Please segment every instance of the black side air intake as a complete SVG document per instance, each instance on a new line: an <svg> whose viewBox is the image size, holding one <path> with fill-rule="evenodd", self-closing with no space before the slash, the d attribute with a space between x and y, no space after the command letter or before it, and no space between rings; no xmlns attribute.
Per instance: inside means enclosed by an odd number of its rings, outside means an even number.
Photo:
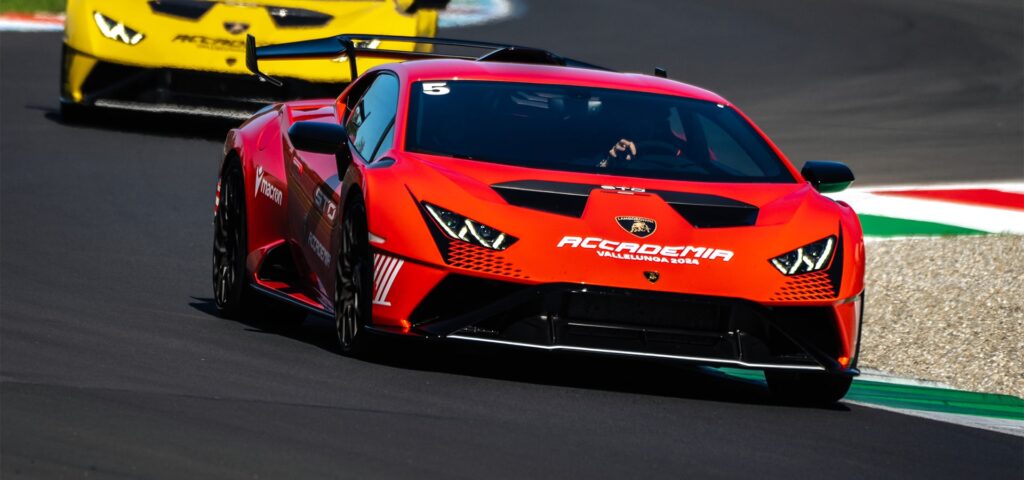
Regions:
<svg viewBox="0 0 1024 480"><path fill-rule="evenodd" d="M528 288L518 284L484 279L453 274L449 274L424 298L411 314L409 319L413 324L417 324L447 318L453 318L494 303L502 298Z"/></svg>

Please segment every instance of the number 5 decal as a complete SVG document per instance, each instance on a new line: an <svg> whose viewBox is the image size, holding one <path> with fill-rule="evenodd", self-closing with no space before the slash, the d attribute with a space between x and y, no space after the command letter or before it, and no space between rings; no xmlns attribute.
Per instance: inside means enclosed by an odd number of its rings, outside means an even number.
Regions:
<svg viewBox="0 0 1024 480"><path fill-rule="evenodd" d="M450 89L445 82L426 82L422 84L423 88L423 92L428 95L446 95L450 93Z"/></svg>

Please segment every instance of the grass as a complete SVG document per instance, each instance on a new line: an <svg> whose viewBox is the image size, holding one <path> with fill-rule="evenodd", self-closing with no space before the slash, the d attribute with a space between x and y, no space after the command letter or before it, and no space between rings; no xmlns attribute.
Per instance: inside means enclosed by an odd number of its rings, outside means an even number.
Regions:
<svg viewBox="0 0 1024 480"><path fill-rule="evenodd" d="M11 12L61 12L65 10L65 0L0 0L0 13Z"/></svg>

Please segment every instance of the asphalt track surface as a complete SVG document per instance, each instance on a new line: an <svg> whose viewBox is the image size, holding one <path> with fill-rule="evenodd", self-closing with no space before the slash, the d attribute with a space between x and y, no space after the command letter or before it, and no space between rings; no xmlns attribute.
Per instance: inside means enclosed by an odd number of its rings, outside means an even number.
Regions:
<svg viewBox="0 0 1024 480"><path fill-rule="evenodd" d="M1024 439L852 405L818 409L773 405L764 388L680 366L584 356L541 355L513 350L409 345L392 358L360 362L335 353L328 322L310 318L301 327L221 319L213 313L210 282L212 202L220 143L216 125L130 116L107 118L92 126L63 125L56 113L59 34L0 34L0 454L0 477L508 478L563 477L606 478L1021 478L1024 468ZM864 179L879 182L999 178L1021 176L1022 6L1017 2L757 2L744 6L727 1L577 2L531 1L524 15L503 24L443 33L545 46L579 58L635 71L664 64L672 75L713 87L743 107L797 160L825 157L847 159Z"/></svg>

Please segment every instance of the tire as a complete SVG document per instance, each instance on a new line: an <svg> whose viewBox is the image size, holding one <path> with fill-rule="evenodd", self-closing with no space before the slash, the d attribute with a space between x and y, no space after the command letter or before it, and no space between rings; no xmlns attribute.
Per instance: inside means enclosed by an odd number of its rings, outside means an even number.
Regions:
<svg viewBox="0 0 1024 480"><path fill-rule="evenodd" d="M369 354L376 341L376 335L366 330L365 326L370 322L372 311L371 299L373 282L372 259L369 244L366 210L362 199L356 196L349 200L343 215L341 230L341 243L336 263L336 276L334 300L335 327L339 348L344 355L359 357Z"/></svg>
<svg viewBox="0 0 1024 480"><path fill-rule="evenodd" d="M213 274L214 299L219 313L225 318L239 318L243 313L251 295L248 291L247 273L245 263L247 248L247 236L244 180L240 164L236 161L231 161L223 171L220 183L219 202L214 221Z"/></svg>
<svg viewBox="0 0 1024 480"><path fill-rule="evenodd" d="M245 263L248 252L244 180L240 163L231 160L222 174L219 202L214 222L213 265L213 284L216 307L222 317L236 319L268 320L293 325L300 325L307 316L306 312L279 301L264 297L253 291L248 282L249 277Z"/></svg>
<svg viewBox="0 0 1024 480"><path fill-rule="evenodd" d="M765 375L770 392L777 399L785 403L794 404L826 406L836 403L846 395L852 383L852 376L817 372L810 373L767 370Z"/></svg>
<svg viewBox="0 0 1024 480"><path fill-rule="evenodd" d="M84 123L90 114L90 109L93 107L72 103L67 103L62 101L60 104L60 108L61 122L70 125Z"/></svg>
<svg viewBox="0 0 1024 480"><path fill-rule="evenodd" d="M62 123L67 124L76 124L81 123L85 120L88 113L89 107L78 103L74 103L71 99L70 93L65 90L68 82L68 71L71 62L69 48L65 42L62 46L62 55L59 94L60 102L59 109Z"/></svg>

